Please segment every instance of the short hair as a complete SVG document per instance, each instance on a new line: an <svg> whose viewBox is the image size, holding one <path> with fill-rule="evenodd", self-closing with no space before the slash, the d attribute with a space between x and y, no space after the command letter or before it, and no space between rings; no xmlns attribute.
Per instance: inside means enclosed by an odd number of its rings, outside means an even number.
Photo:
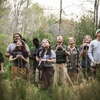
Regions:
<svg viewBox="0 0 100 100"><path fill-rule="evenodd" d="M16 32L13 36L13 40L14 40L14 36L18 34L20 36L21 40L22 38L21 34L17 33Z"/></svg>
<svg viewBox="0 0 100 100"><path fill-rule="evenodd" d="M33 44L35 42L39 42L38 38L34 38L33 40Z"/></svg>

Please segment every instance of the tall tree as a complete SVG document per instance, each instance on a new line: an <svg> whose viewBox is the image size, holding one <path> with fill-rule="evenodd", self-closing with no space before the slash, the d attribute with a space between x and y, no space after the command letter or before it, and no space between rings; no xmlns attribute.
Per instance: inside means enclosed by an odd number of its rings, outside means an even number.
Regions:
<svg viewBox="0 0 100 100"><path fill-rule="evenodd" d="M93 28L98 29L99 25L98 20L98 16L99 6L99 2L100 0L95 0L94 7L94 25L95 27Z"/></svg>
<svg viewBox="0 0 100 100"><path fill-rule="evenodd" d="M4 7L4 2L7 0L0 0L0 17L2 17L3 12L5 8Z"/></svg>

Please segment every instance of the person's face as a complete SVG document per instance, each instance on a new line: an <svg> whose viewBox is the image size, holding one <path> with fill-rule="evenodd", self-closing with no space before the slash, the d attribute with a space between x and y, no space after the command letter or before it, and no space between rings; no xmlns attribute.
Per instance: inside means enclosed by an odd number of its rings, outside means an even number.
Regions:
<svg viewBox="0 0 100 100"><path fill-rule="evenodd" d="M98 32L96 36L99 38L100 38L100 32Z"/></svg>
<svg viewBox="0 0 100 100"><path fill-rule="evenodd" d="M69 44L74 44L75 42L74 38L69 38Z"/></svg>
<svg viewBox="0 0 100 100"><path fill-rule="evenodd" d="M18 40L16 45L19 47L23 46L22 45L22 42L19 40Z"/></svg>
<svg viewBox="0 0 100 100"><path fill-rule="evenodd" d="M90 37L86 36L84 39L84 43L90 43L91 40Z"/></svg>
<svg viewBox="0 0 100 100"><path fill-rule="evenodd" d="M56 41L58 42L56 43L62 43L63 41L63 40L62 36L58 36Z"/></svg>
<svg viewBox="0 0 100 100"><path fill-rule="evenodd" d="M50 45L50 44L47 40L43 40L42 42L42 46L45 47L49 47Z"/></svg>
<svg viewBox="0 0 100 100"><path fill-rule="evenodd" d="M16 34L15 36L14 34L14 41L16 41L21 40L20 35Z"/></svg>
<svg viewBox="0 0 100 100"><path fill-rule="evenodd" d="M39 42L35 41L32 43L36 46L40 45L39 44Z"/></svg>

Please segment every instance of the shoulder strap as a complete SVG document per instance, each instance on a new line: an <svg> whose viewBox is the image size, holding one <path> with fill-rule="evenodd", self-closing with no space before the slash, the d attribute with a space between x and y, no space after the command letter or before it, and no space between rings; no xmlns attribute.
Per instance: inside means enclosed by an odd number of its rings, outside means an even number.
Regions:
<svg viewBox="0 0 100 100"><path fill-rule="evenodd" d="M77 51L77 64L78 66L79 55L79 51L77 47L75 45L75 47Z"/></svg>

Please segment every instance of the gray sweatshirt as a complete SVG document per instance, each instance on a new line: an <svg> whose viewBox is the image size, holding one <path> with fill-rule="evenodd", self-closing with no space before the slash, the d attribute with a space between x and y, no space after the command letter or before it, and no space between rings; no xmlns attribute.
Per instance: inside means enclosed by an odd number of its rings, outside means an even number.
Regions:
<svg viewBox="0 0 100 100"><path fill-rule="evenodd" d="M99 41L96 39L92 41L89 46L88 55L91 61L91 66L93 66L93 63L94 61L98 63L99 65L100 63L100 41Z"/></svg>

